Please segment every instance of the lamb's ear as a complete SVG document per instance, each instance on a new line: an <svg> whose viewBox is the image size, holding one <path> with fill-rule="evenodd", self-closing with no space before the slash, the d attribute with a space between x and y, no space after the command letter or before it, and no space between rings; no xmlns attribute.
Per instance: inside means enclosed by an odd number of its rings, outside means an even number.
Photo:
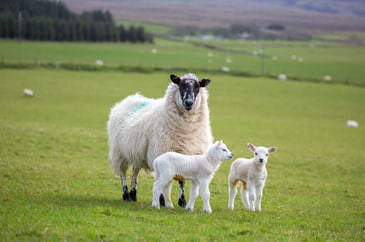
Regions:
<svg viewBox="0 0 365 242"><path fill-rule="evenodd" d="M255 152L256 147L252 144L250 143L247 144L248 149L252 151L253 152Z"/></svg>
<svg viewBox="0 0 365 242"><path fill-rule="evenodd" d="M273 152L277 151L278 148L276 147L271 147L268 149L269 153L273 153Z"/></svg>
<svg viewBox="0 0 365 242"><path fill-rule="evenodd" d="M212 81L209 79L201 79L203 80L199 81L200 87L204 87L208 86L208 84Z"/></svg>
<svg viewBox="0 0 365 242"><path fill-rule="evenodd" d="M181 80L179 77L173 74L171 74L170 77L171 81L176 84L179 85L179 84Z"/></svg>
<svg viewBox="0 0 365 242"><path fill-rule="evenodd" d="M221 145L221 141L216 141L214 145L216 147L214 148L219 148Z"/></svg>

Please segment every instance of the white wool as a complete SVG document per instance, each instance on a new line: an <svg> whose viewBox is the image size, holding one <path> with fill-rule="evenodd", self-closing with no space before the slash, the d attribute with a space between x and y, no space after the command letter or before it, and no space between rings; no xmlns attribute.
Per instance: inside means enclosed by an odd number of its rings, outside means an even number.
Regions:
<svg viewBox="0 0 365 242"><path fill-rule="evenodd" d="M129 163L139 168L153 169L153 162L155 158L161 154L169 151L173 151L185 154L202 154L206 152L211 144L213 139L209 120L208 95L206 88L200 88L194 107L191 111L185 111L181 103L180 93L177 85L171 82L168 86L164 97L159 99L152 99L144 97L139 94L129 96L114 106L111 110L107 127L109 138L109 157L113 170L116 175L121 175L122 169L127 170ZM189 73L179 78L184 79L188 78L198 80L194 74ZM138 108L141 103L147 103L142 107Z"/></svg>
<svg viewBox="0 0 365 242"><path fill-rule="evenodd" d="M221 161L231 159L233 155L228 149L226 145L220 141L218 141L213 145L212 145L207 153L203 155L185 155L174 152L167 152L157 157L154 162L155 180L153 191L153 197L152 206L155 207L160 208L160 204L159 200L160 194L163 194L166 202L166 207L174 208L170 198L171 188L171 180L175 179L178 180L191 180L192 183L189 203L186 205L186 209L193 210L195 200L198 195L198 189L200 188L201 193L204 203L203 211L211 213L212 211L209 202L210 194L209 189L209 185L215 173L219 168Z"/></svg>
<svg viewBox="0 0 365 242"><path fill-rule="evenodd" d="M23 94L26 96L33 97L34 96L34 92L31 90L26 88L26 89L23 90Z"/></svg>
<svg viewBox="0 0 365 242"><path fill-rule="evenodd" d="M354 120L347 120L346 125L347 127L351 127L358 128L359 126L358 122Z"/></svg>
<svg viewBox="0 0 365 242"><path fill-rule="evenodd" d="M287 80L287 76L284 74L279 74L278 77L278 79L283 81Z"/></svg>

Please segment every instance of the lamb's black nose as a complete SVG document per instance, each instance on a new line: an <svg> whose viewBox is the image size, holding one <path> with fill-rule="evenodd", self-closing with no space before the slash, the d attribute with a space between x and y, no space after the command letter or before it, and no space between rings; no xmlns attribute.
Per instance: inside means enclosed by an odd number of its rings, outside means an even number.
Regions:
<svg viewBox="0 0 365 242"><path fill-rule="evenodd" d="M262 164L264 161L264 159L260 158L259 160Z"/></svg>

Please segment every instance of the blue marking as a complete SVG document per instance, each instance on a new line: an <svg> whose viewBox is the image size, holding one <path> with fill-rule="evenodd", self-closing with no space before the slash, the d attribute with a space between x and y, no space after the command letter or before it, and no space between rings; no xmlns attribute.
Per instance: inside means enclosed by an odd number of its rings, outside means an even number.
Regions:
<svg viewBox="0 0 365 242"><path fill-rule="evenodd" d="M149 102L145 102L147 101L143 102L142 102L138 104L133 108L133 112L136 112L140 110L149 105Z"/></svg>

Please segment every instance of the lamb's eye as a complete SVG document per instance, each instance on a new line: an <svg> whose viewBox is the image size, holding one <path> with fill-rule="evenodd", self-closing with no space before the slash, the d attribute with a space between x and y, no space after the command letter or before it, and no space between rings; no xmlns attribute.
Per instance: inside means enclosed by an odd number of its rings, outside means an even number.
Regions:
<svg viewBox="0 0 365 242"><path fill-rule="evenodd" d="M222 149L223 153L224 152L228 151L226 149Z"/></svg>
<svg viewBox="0 0 365 242"><path fill-rule="evenodd" d="M256 157L258 154L256 151L255 153Z"/></svg>
<svg viewBox="0 0 365 242"><path fill-rule="evenodd" d="M268 154L265 155L268 156Z"/></svg>

